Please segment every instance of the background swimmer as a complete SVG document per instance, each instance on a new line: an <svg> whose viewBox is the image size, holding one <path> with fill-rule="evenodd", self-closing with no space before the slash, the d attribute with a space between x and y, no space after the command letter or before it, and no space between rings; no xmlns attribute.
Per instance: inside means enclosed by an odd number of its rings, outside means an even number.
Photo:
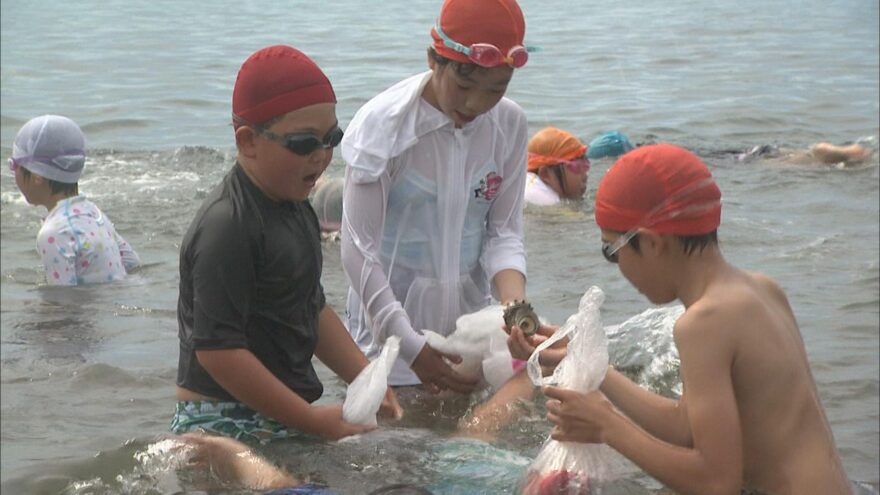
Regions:
<svg viewBox="0 0 880 495"><path fill-rule="evenodd" d="M553 127L547 127L538 132L529 140L528 147L527 175L525 189L525 201L531 205L546 206L558 204L564 199L578 200L582 198L586 190L590 162L586 155L587 146L569 132Z"/></svg>
<svg viewBox="0 0 880 495"><path fill-rule="evenodd" d="M317 216L321 230L322 239L337 239L341 225L343 214L343 198L344 178L326 178L322 177L317 183L309 199Z"/></svg>
<svg viewBox="0 0 880 495"><path fill-rule="evenodd" d="M66 117L55 115L45 115L29 120L19 131L15 139L9 165L18 188L29 204L44 206L49 212L37 236L37 250L43 261L47 282L51 285L72 285L108 282L125 278L127 272L140 264L139 256L122 236L118 234L113 224L95 204L79 193L78 184L86 160L85 137L78 125Z"/></svg>
<svg viewBox="0 0 880 495"><path fill-rule="evenodd" d="M859 164L868 160L873 154L874 150L869 147L859 143L840 145L824 142L812 144L808 150L795 150L783 148L772 145L762 145L753 147L748 151L737 156L737 160L747 162L759 158L768 162L773 163L803 165L814 165L818 164L829 165L840 164L844 166Z"/></svg>

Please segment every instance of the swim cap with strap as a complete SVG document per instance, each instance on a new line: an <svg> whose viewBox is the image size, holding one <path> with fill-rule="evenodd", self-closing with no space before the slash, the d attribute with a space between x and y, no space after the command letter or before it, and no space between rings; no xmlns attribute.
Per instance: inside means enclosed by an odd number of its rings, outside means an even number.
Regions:
<svg viewBox="0 0 880 495"><path fill-rule="evenodd" d="M44 115L30 120L20 129L14 140L11 160L33 173L47 179L63 183L76 183L81 175L85 161L85 136L77 124L67 117L55 115Z"/></svg>
<svg viewBox="0 0 880 495"><path fill-rule="evenodd" d="M527 167L529 172L535 172L542 167L558 164L562 162L574 160L583 157L588 147L570 133L554 127L547 127L536 133L530 140L528 144L528 158Z"/></svg>
<svg viewBox="0 0 880 495"><path fill-rule="evenodd" d="M595 219L601 229L624 232L639 228L649 228L657 233L687 236L707 234L717 229L720 223L721 203L721 193L705 164L694 154L682 148L669 144L655 144L641 147L622 156L609 170L603 178L596 193Z"/></svg>
<svg viewBox="0 0 880 495"><path fill-rule="evenodd" d="M443 4L438 22L444 34L456 42L468 46L479 43L487 43L495 46L505 54L515 46L523 44L525 32L525 22L521 9L514 0L446 0ZM447 46L433 27L432 29L433 47L436 53L446 58L462 63L470 63L468 56Z"/></svg>

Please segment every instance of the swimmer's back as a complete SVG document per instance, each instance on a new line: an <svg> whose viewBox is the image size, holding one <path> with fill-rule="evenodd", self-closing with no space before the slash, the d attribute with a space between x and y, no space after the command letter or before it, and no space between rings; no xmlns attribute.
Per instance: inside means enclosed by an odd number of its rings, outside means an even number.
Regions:
<svg viewBox="0 0 880 495"><path fill-rule="evenodd" d="M743 473L746 486L771 493L816 494L848 493L847 482L833 442L833 438L818 397L800 331L785 294L773 280L763 275L734 269L708 287L703 297L688 309L711 315L711 323L717 323L723 338L733 346L731 378L739 414L743 440Z"/></svg>

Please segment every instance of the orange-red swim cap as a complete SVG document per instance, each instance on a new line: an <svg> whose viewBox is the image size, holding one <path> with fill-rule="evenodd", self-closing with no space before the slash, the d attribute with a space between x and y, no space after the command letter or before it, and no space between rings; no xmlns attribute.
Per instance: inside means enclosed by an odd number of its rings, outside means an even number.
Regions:
<svg viewBox="0 0 880 495"><path fill-rule="evenodd" d="M570 133L554 127L547 127L536 133L530 140L528 144L528 158L527 167L529 172L536 172L539 168L560 163L564 161L570 161L584 156L588 147Z"/></svg>
<svg viewBox="0 0 880 495"><path fill-rule="evenodd" d="M495 46L506 55L512 47L523 44L525 32L525 21L521 10L515 0L446 0L441 7L440 17L438 21L443 32L452 40L466 46L478 43L487 43ZM463 63L470 63L469 57L446 46L434 28L432 28L433 47L436 53L446 58Z"/></svg>
<svg viewBox="0 0 880 495"><path fill-rule="evenodd" d="M624 232L640 227L649 228L659 233L687 236L707 234L717 229L720 223L721 203L721 193L705 164L694 154L680 147L669 144L658 144L640 147L622 156L609 170L600 182L596 196L595 218L597 223L602 229Z"/></svg>

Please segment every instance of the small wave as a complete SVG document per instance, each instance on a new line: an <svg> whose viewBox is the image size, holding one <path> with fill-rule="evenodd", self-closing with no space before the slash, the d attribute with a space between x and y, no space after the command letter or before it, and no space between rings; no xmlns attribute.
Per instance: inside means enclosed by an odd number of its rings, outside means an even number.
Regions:
<svg viewBox="0 0 880 495"><path fill-rule="evenodd" d="M110 119L87 124L81 126L81 128L87 135L90 133L96 133L109 130L128 129L136 129L147 128L153 125L153 121L149 119Z"/></svg>
<svg viewBox="0 0 880 495"><path fill-rule="evenodd" d="M628 370L635 374L638 382L663 393L671 392L681 395L681 385L677 373L679 365L678 354L673 342L672 331L675 323L684 311L684 307L679 305L668 307L650 308L618 325L609 326L605 328L608 341L609 357L614 366Z"/></svg>
<svg viewBox="0 0 880 495"><path fill-rule="evenodd" d="M0 114L0 125L4 126L8 126L16 128L21 127L27 120Z"/></svg>
<svg viewBox="0 0 880 495"><path fill-rule="evenodd" d="M85 366L73 372L71 379L71 388L74 389L82 388L91 389L97 385L129 390L129 389L145 387L150 388L162 385L163 381L151 376L137 376L130 372L114 366L102 363L97 363Z"/></svg>
<svg viewBox="0 0 880 495"><path fill-rule="evenodd" d="M190 98L175 98L173 99L168 99L161 102L161 103L173 106L180 106L194 108L207 108L220 105L216 102L202 99Z"/></svg>
<svg viewBox="0 0 880 495"><path fill-rule="evenodd" d="M872 311L875 315L880 305L880 299L875 299L867 301L860 301L848 303L838 308L843 311L863 311L867 313L871 313Z"/></svg>

